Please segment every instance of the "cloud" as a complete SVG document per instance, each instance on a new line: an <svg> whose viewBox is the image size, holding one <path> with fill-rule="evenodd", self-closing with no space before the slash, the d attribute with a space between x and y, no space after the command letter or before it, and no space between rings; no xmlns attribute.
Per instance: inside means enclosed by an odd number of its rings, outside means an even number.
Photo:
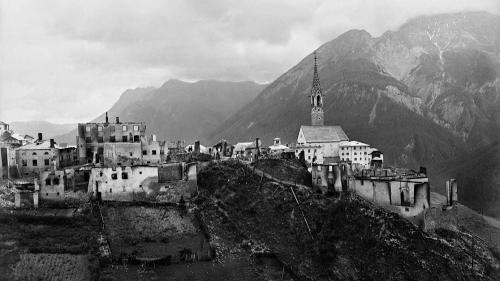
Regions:
<svg viewBox="0 0 500 281"><path fill-rule="evenodd" d="M70 1L66 0L18 0L14 1L0 0L0 119L7 121L41 119L57 122L74 122L92 119L111 106L125 89L141 86L158 86L171 77L193 81L200 79L272 81L317 47L350 29L364 29L376 36L389 29L395 29L410 18L423 14L478 9L500 13L498 0L467 1L447 0L395 1L384 0L372 1L351 0L341 1L317 0L253 0L236 1L228 0L213 1L181 0L156 1L105 0Z"/></svg>

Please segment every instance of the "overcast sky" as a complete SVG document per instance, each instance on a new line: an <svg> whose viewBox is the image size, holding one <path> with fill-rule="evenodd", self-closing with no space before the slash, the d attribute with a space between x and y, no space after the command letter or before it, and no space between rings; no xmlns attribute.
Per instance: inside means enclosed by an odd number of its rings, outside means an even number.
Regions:
<svg viewBox="0 0 500 281"><path fill-rule="evenodd" d="M351 29L365 29L375 37L389 29L395 29L407 20L418 15L469 10L484 10L500 14L500 0L420 0L416 1L390 0L297 1L293 0L272 1L268 0L231 0L211 1L207 0L105 1L0 0L0 121L45 120L58 123L88 121L109 108L127 88L150 86L158 87L167 80L172 78L190 81L213 79L234 81L249 80L260 82L271 82L320 45Z"/></svg>

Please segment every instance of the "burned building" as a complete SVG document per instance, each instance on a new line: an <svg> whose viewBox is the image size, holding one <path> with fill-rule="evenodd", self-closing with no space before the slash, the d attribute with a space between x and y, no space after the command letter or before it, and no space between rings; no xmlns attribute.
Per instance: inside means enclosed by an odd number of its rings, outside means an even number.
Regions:
<svg viewBox="0 0 500 281"><path fill-rule="evenodd" d="M90 177L90 170L86 167L78 167L80 168L58 169L60 170L45 171L41 172L39 177L40 197L45 200L52 200L57 201L64 200L68 198L82 198L86 199L88 184Z"/></svg>
<svg viewBox="0 0 500 281"><path fill-rule="evenodd" d="M100 168L96 167L92 168L88 188L88 192L93 194L95 198L103 200L111 200L130 201L134 200L134 196L139 193L151 193L154 189L158 189L158 167L148 166L135 166L131 167L108 167Z"/></svg>
<svg viewBox="0 0 500 281"><path fill-rule="evenodd" d="M106 112L106 118L104 123L83 123L78 124L78 134L77 139L78 155L80 164L91 163L104 163L104 150L105 144L108 144L108 150L116 151L117 150L124 153L128 153L129 156L133 158L138 155L133 153L138 151L139 157L141 152L141 137L145 136L146 127L145 124L138 122L128 122L122 123L117 116L116 119L116 123L110 123Z"/></svg>
<svg viewBox="0 0 500 281"><path fill-rule="evenodd" d="M157 141L155 135L146 137L146 125L141 122L121 122L117 116L115 123L110 123L106 113L106 119L104 123L90 123L78 124L78 134L77 139L78 155L80 164L89 163L101 164L106 166L125 165L158 164L166 160L165 149L165 142Z"/></svg>
<svg viewBox="0 0 500 281"><path fill-rule="evenodd" d="M230 144L230 143L223 139L218 142L211 148L211 152L210 154L214 157L218 158L223 157L231 157L234 149L234 145Z"/></svg>
<svg viewBox="0 0 500 281"><path fill-rule="evenodd" d="M414 217L422 215L425 210L429 208L430 204L430 186L428 178L426 174L407 169L384 169L380 170L372 169L366 169L360 174L356 175L350 184L350 189L366 199L371 201L381 206L385 206L396 212L404 217Z"/></svg>
<svg viewBox="0 0 500 281"><path fill-rule="evenodd" d="M417 220L420 224L423 219L423 215L426 209L430 208L430 186L428 178L425 173L406 169L364 169L354 174L350 164L346 163L336 163L334 164L313 164L311 169L313 186L324 193L329 192L335 192L339 193L347 191L352 191L364 198L376 204L399 214L404 217Z"/></svg>

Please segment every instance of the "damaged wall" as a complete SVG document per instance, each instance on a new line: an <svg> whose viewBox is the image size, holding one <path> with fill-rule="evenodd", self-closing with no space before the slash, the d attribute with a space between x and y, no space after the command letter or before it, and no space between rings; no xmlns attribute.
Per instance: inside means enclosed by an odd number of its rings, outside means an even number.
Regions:
<svg viewBox="0 0 500 281"><path fill-rule="evenodd" d="M92 168L89 182L88 191L92 193L94 197L100 196L102 200L132 201L136 193L144 193L149 194L160 189L158 182L158 168L150 166L134 166L132 167L100 168Z"/></svg>

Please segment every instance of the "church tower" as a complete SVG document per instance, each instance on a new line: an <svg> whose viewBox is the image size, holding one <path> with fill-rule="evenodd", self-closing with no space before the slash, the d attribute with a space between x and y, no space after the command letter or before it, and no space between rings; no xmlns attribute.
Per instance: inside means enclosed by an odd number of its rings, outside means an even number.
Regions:
<svg viewBox="0 0 500 281"><path fill-rule="evenodd" d="M324 96L322 93L317 67L317 63L316 52L314 52L314 68L313 81L310 98L311 98L311 124L314 126L324 126L324 115L323 108Z"/></svg>

